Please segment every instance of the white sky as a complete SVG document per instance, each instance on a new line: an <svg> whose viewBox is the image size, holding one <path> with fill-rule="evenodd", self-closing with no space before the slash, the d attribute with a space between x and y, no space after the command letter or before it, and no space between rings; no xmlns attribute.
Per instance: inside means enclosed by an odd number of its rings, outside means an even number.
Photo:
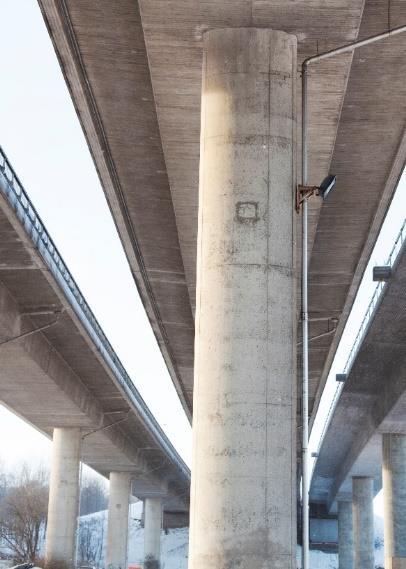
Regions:
<svg viewBox="0 0 406 569"><path fill-rule="evenodd" d="M36 0L0 0L2 27L0 42L2 88L0 92L0 142L101 325L128 372L150 408L186 462L190 465L191 449L191 430L173 386L141 304L84 138ZM317 450L319 433L335 386L335 374L342 371L348 352L374 288L371 277L373 265L384 263L406 212L406 184L404 176L379 242L375 249L331 370L321 408L311 439L311 450ZM8 411L0 408L0 430L2 437L0 460L8 465L24 460L48 463L51 443Z"/></svg>

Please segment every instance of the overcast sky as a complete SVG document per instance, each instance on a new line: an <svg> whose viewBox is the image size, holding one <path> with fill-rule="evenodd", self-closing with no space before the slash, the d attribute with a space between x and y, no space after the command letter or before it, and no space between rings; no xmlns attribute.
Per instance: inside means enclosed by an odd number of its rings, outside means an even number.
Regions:
<svg viewBox="0 0 406 569"><path fill-rule="evenodd" d="M0 38L2 88L0 92L0 142L110 341L146 402L186 462L190 465L191 449L191 430L173 386L141 304L85 141L36 0L0 0L2 28ZM356 303L332 367L320 415L312 439L312 450L317 448L317 434L322 427L335 385L334 376L342 371L348 352L374 288L371 277L372 265L384 263L406 211L406 184L403 178L379 243L373 254ZM50 442L6 410L0 408L0 427L2 434L0 457L7 465L25 459L48 463Z"/></svg>

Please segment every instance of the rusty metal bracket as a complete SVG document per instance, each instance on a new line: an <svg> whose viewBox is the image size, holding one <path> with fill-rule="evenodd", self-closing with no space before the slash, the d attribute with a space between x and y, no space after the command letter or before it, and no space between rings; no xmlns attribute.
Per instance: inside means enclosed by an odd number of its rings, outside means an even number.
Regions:
<svg viewBox="0 0 406 569"><path fill-rule="evenodd" d="M319 196L319 186L311 186L297 185L296 192L296 197L295 208L297 213L299 214L302 203L307 199L313 196Z"/></svg>

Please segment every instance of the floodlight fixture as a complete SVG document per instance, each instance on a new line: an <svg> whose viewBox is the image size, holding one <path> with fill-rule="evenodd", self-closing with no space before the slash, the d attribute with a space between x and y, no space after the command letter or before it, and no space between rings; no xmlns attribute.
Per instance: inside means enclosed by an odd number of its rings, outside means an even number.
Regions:
<svg viewBox="0 0 406 569"><path fill-rule="evenodd" d="M328 175L322 182L320 185L319 190L319 194L322 198L324 201L330 193L334 187L336 183L336 176L334 175Z"/></svg>
<svg viewBox="0 0 406 569"><path fill-rule="evenodd" d="M392 274L392 270L391 266L387 265L388 266L377 266L373 267L373 281L376 282L388 282L391 278Z"/></svg>
<svg viewBox="0 0 406 569"><path fill-rule="evenodd" d="M336 374L336 381L339 382L345 382L347 378L347 374L343 373L339 374Z"/></svg>
<svg viewBox="0 0 406 569"><path fill-rule="evenodd" d="M296 211L299 213L302 203L306 200L315 195L317 196L321 196L324 201L330 193L336 184L336 175L328 175L322 182L319 186L299 185L297 186L296 197Z"/></svg>

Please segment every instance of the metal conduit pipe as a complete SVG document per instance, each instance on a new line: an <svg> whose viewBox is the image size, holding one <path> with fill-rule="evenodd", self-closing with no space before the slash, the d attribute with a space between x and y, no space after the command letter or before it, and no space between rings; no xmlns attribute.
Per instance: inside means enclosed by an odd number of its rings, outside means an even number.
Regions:
<svg viewBox="0 0 406 569"><path fill-rule="evenodd" d="M302 371L303 375L302 388L302 569L309 569L309 486L310 480L308 458L309 425L308 420L308 384L309 380L308 351L308 223L308 199L306 196L303 201L302 216L302 337L303 344L302 359ZM302 186L308 186L308 153L307 130L308 115L307 92L307 73L309 65L335 56L343 54L401 33L406 32L406 24L383 33L347 44L335 49L307 58L302 65Z"/></svg>

